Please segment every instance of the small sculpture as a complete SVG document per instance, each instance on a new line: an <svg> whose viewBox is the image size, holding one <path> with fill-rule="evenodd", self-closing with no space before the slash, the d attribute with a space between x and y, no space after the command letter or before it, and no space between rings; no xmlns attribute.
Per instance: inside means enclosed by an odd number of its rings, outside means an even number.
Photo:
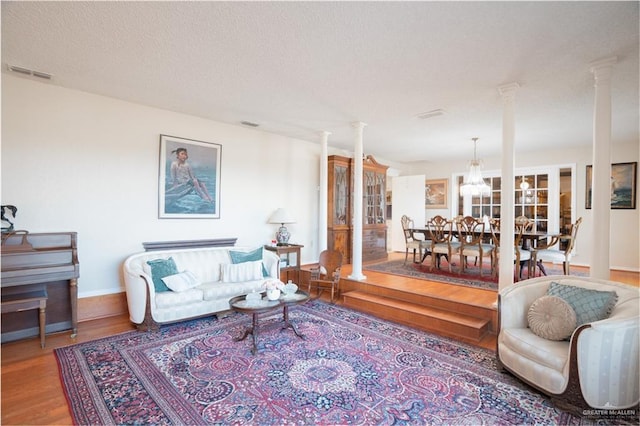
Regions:
<svg viewBox="0 0 640 426"><path fill-rule="evenodd" d="M14 230L14 225L11 220L7 218L7 212L10 212L11 219L15 219L17 211L17 207L12 205L4 205L0 206L2 226L1 231L4 232L10 232Z"/></svg>

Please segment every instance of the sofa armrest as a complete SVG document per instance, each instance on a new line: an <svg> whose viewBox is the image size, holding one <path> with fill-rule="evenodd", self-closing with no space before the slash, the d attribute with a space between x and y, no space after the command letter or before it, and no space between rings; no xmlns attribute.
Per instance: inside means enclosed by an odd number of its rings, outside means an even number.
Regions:
<svg viewBox="0 0 640 426"><path fill-rule="evenodd" d="M622 409L632 407L639 403L640 397L639 384L637 379L640 372L639 352L640 330L640 320L636 313L635 317L617 318L611 318L591 323L591 327L584 330L579 336L577 344L577 361L581 391L585 400L591 407L601 409Z"/></svg>
<svg viewBox="0 0 640 426"><path fill-rule="evenodd" d="M149 294L149 302L155 303L155 288L151 277L143 271L143 269L134 265L127 259L123 266L123 271L127 298L127 302L130 320L136 324L144 323L146 310L148 302L147 297Z"/></svg>
<svg viewBox="0 0 640 426"><path fill-rule="evenodd" d="M500 329L505 328L524 328L528 327L527 315L529 308L534 301L546 294L550 281L544 281L532 282L535 280L525 280L501 290L499 294L499 315Z"/></svg>

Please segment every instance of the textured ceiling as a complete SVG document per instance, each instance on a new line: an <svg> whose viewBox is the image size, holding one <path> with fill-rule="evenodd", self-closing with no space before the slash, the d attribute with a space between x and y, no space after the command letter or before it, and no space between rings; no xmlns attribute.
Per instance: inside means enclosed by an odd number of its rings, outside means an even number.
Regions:
<svg viewBox="0 0 640 426"><path fill-rule="evenodd" d="M2 1L2 73L10 64L53 74L53 84L238 125L242 120L259 123L262 130L318 143L321 131L330 131L329 146L353 151L354 132L350 122L364 121L364 152L393 161L435 161L452 158L468 158L472 153L471 137L479 137L479 156L499 155L502 135L502 100L496 88L515 81L521 86L516 95L516 151L592 144L594 81L588 63L617 55L612 81L613 143L639 142L638 103L639 2L619 2L14 2ZM442 116L419 120L418 114L436 109L446 110Z"/></svg>

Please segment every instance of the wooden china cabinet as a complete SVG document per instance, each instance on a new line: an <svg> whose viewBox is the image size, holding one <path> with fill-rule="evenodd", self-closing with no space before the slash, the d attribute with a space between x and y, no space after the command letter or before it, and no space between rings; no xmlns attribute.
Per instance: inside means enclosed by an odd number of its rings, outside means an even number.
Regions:
<svg viewBox="0 0 640 426"><path fill-rule="evenodd" d="M333 155L328 157L328 248L340 251L343 255L343 263L351 263L351 258L353 231L353 179L354 166L352 158ZM387 250L386 237L387 229L385 218L386 173L388 166L381 165L371 156L367 156L363 161L363 238L362 245L363 249L362 258L363 262L368 262L387 259Z"/></svg>

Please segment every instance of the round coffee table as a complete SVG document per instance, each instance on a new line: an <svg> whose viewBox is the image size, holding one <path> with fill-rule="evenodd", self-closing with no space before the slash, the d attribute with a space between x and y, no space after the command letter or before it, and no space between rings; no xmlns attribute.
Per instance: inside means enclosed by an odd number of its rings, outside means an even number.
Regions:
<svg viewBox="0 0 640 426"><path fill-rule="evenodd" d="M253 354L257 354L258 322L259 314L274 311L283 308L283 322L282 329L291 328L297 336L304 339L304 335L299 332L294 324L289 319L288 310L290 306L304 303L309 300L309 293L299 290L295 293L291 294L282 294L278 300L268 300L265 292L259 294L263 297L257 300L247 300L247 295L238 296L230 299L229 303L232 310L252 315L252 322L251 326L247 326L242 336L234 339L236 341L240 341L246 339L251 333L253 342L251 350Z"/></svg>

